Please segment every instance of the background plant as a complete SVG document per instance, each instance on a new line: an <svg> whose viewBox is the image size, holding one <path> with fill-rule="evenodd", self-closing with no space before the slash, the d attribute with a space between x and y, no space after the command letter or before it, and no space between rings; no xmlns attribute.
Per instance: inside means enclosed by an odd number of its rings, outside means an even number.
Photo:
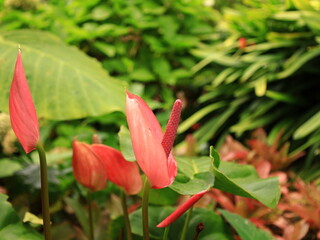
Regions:
<svg viewBox="0 0 320 240"><path fill-rule="evenodd" d="M118 1L55 1L11 1L0 1L1 19L0 57L4 64L0 70L1 91L1 140L2 150L0 164L0 191L9 194L9 199L22 219L27 211L39 215L39 201L38 160L35 154L26 157L12 135L5 112L6 104L6 87L10 81L10 50L15 57L18 43L25 39L24 45L31 47L31 51L24 51L26 63L30 63L28 77L35 84L45 78L46 69L57 70L57 65L49 64L40 70L32 67L34 60L45 52L62 53L59 57L65 62L68 55L95 70L90 71L89 86L97 78L103 82L110 81L117 84L108 87L110 99L121 99L121 93L116 94L116 89L121 90L126 86L130 91L143 97L156 113L161 125L165 125L169 115L168 110L177 96L183 100L184 108L177 142L182 142L180 146L185 146L184 138L188 135L189 143L197 146L187 154L200 153L207 156L209 144L220 146L228 134L238 139L244 140L250 131L261 126L265 127L268 137L262 145L271 146L278 139L278 155L284 160L293 159L296 154L305 151L306 155L287 167L284 171L295 170L303 179L318 184L319 114L318 78L319 50L319 8L316 1L256 1L252 0L240 1L209 1L154 1L150 0ZM71 238L84 239L88 232L85 211L85 190L75 182L71 168L71 142L74 137L89 143L93 133L97 133L105 144L120 150L118 133L121 125L126 125L123 105L108 100L108 104L94 92L80 101L85 105L97 100L96 109L78 113L84 110L77 105L69 112L64 100L68 97L61 83L63 91L60 98L53 94L52 104L65 109L67 114L48 114L56 109L45 107L41 109L41 135L48 153L50 193L53 219L56 224L53 229L54 239ZM107 188L93 196L95 217L99 239L106 236L112 240L121 236L123 221L119 208L118 188L110 183ZM202 231L203 237L231 238L225 220L237 218L222 212L223 218L212 211L214 202L196 210L189 236L193 236L195 226L200 219L205 219L205 223L219 226L217 232ZM170 213L170 207L163 206L176 204L179 194L168 188L160 192L152 192L150 196L152 206L153 221L157 223ZM82 86L76 83L79 77L73 72L64 76L72 88ZM139 197L131 197L129 201L132 211L139 206ZM189 172L188 164L190 159L181 159L182 174ZM51 48L45 48L40 44L47 41L43 36L56 41ZM103 64L98 63L73 48L67 47L64 43L74 46ZM34 219L23 225L40 229ZM141 235L138 224L133 229L136 238ZM152 237L161 237L161 232L152 229ZM182 228L184 217L173 228ZM31 84L31 89L37 97L36 85ZM191 174L189 178L198 181L202 179ZM36 42L32 41L34 34L40 34ZM127 134L122 126L119 136ZM139 210L131 218L139 219ZM39 95L36 106L43 104ZM177 239L177 235L170 232L172 239ZM44 35L34 30L45 30ZM45 57L40 61L44 63L49 59ZM50 36L49 31L59 38ZM311 205L306 202L305 210ZM180 153L184 148L176 148ZM119 79L113 81L110 76ZM282 130L281 138L277 138Z"/></svg>

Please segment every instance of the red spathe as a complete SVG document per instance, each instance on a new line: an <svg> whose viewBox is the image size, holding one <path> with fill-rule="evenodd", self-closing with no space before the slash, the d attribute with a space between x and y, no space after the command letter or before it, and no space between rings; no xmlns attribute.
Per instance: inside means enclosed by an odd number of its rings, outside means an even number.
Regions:
<svg viewBox="0 0 320 240"><path fill-rule="evenodd" d="M13 80L11 85L9 99L9 107L10 119L12 128L15 133L25 152L28 153L36 148L36 146L39 140L39 126L35 107L32 98L31 94L24 71L21 55L21 51L19 50L17 58L15 67Z"/></svg>
<svg viewBox="0 0 320 240"><path fill-rule="evenodd" d="M103 164L100 158L94 151L91 146L91 145L73 140L73 150L72 163L74 175L76 179L79 183L93 191L97 191L102 190L106 186L107 180L107 174L103 166Z"/></svg>
<svg viewBox="0 0 320 240"><path fill-rule="evenodd" d="M127 194L132 195L139 193L142 187L142 180L139 171L139 169L135 162L130 162L125 160L121 152L108 146L100 144L93 144L92 147L93 151L99 156L102 161L103 166L107 174L109 180L115 184L123 188Z"/></svg>
<svg viewBox="0 0 320 240"><path fill-rule="evenodd" d="M138 164L149 180L152 188L163 188L169 186L175 179L177 172L177 164L171 152L170 154L171 149L164 149L162 142L164 135L158 121L149 106L139 97L131 93L127 92L126 107L127 122L128 122L133 148ZM180 116L181 108L181 101L177 100L180 107L177 115ZM173 137L176 134L169 134ZM176 122L180 119L176 117ZM171 125L177 126L177 124L173 124Z"/></svg>

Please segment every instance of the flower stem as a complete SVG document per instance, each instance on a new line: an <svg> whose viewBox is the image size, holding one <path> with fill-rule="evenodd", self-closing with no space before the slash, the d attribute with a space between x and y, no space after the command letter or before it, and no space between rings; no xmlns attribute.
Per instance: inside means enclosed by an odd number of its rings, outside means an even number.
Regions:
<svg viewBox="0 0 320 240"><path fill-rule="evenodd" d="M169 231L170 227L170 225L165 228L162 240L168 240Z"/></svg>
<svg viewBox="0 0 320 240"><path fill-rule="evenodd" d="M89 219L88 217L89 225L89 238L90 240L94 240L94 231L93 222L92 205L92 201L91 194L92 196L90 189L87 194L88 213Z"/></svg>
<svg viewBox="0 0 320 240"><path fill-rule="evenodd" d="M48 183L48 173L46 159L46 155L43 147L41 143L39 142L36 149L37 149L40 161L40 168L41 188L41 195L42 209L43 221L43 225L45 240L51 240L51 230L50 219L49 204Z"/></svg>
<svg viewBox="0 0 320 240"><path fill-rule="evenodd" d="M180 240L185 240L186 238L187 231L191 217L193 209L193 207L191 207L188 211L186 217L183 228L181 235Z"/></svg>
<svg viewBox="0 0 320 240"><path fill-rule="evenodd" d="M149 231L148 214L148 204L149 200L150 184L147 178L146 178L144 183L144 187L142 201L142 209L143 233L143 239L145 240L149 240Z"/></svg>
<svg viewBox="0 0 320 240"><path fill-rule="evenodd" d="M123 211L123 212L125 223L127 235L127 240L133 240L132 236L130 223L128 211L126 200L126 195L124 191L122 189L121 192L121 203Z"/></svg>

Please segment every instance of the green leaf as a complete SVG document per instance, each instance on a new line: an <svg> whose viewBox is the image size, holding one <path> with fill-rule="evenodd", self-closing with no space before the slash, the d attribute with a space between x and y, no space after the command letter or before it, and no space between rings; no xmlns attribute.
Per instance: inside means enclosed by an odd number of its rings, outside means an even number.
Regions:
<svg viewBox="0 0 320 240"><path fill-rule="evenodd" d="M320 128L320 111L319 111L315 114L298 128L293 135L294 139L299 139L304 137L311 133Z"/></svg>
<svg viewBox="0 0 320 240"><path fill-rule="evenodd" d="M106 42L97 41L95 42L94 43L94 47L96 48L107 56L111 58L115 56L116 54L116 47L110 44L104 43Z"/></svg>
<svg viewBox="0 0 320 240"><path fill-rule="evenodd" d="M0 33L0 60L2 63L0 74L1 88L0 106L2 111L7 111L8 94L13 75L14 65L18 50L19 43L22 50L22 57L26 74L35 104L39 118L43 117L48 119L63 120L81 118L89 116L96 116L118 110L123 112L125 108L125 93L123 84L119 81L114 79L109 76L97 61L87 56L74 47L67 46L55 36L45 32L30 30L15 30L17 31L5 32Z"/></svg>
<svg viewBox="0 0 320 240"><path fill-rule="evenodd" d="M7 201L8 196L5 195L0 193L0 207L1 211L0 216L0 239L3 240L38 240L42 239L42 236L26 225L25 225L21 223L18 215L15 211L11 204Z"/></svg>
<svg viewBox="0 0 320 240"><path fill-rule="evenodd" d="M23 168L23 166L17 162L13 160L9 159L1 159L0 162L0 178L12 176L15 172Z"/></svg>
<svg viewBox="0 0 320 240"><path fill-rule="evenodd" d="M320 47L316 46L318 47L311 48L302 55L300 56L298 60L293 63L293 64L289 66L281 72L278 73L276 77L279 79L287 78L288 77L294 73L299 69L307 62L316 57L319 55L320 55Z"/></svg>
<svg viewBox="0 0 320 240"><path fill-rule="evenodd" d="M273 236L268 232L261 229L259 229L252 223L247 219L245 219L240 216L239 215L228 212L229 211L219 209L219 211L222 215L231 225L237 232L242 239L249 240L258 240L256 239L263 240L274 240Z"/></svg>
<svg viewBox="0 0 320 240"><path fill-rule="evenodd" d="M92 19L95 20L100 21L105 20L111 16L112 14L112 10L106 6L102 5L103 6L98 6L94 8L91 12Z"/></svg>
<svg viewBox="0 0 320 240"><path fill-rule="evenodd" d="M204 229L199 235L198 239L201 240L229 240L233 239L233 237L229 228L227 225L220 216L211 210L202 208L197 208L193 210L189 225L187 232L187 240L193 240L195 231L196 228L199 223L203 223L204 225ZM179 239L177 238L172 238L175 239Z"/></svg>
<svg viewBox="0 0 320 240"><path fill-rule="evenodd" d="M180 195L176 192L170 189L171 188L156 189L152 189L151 187L149 197L149 202L150 204L161 205L174 205Z"/></svg>
<svg viewBox="0 0 320 240"><path fill-rule="evenodd" d="M121 151L124 157L127 161L135 161L136 159L133 149L131 139L129 130L124 126L121 126L118 134L120 146Z"/></svg>
<svg viewBox="0 0 320 240"><path fill-rule="evenodd" d="M228 103L224 102L216 102L205 107L195 113L179 125L178 129L178 133L180 133L184 132L190 128L191 126L199 121L210 113L220 108L225 106Z"/></svg>
<svg viewBox="0 0 320 240"><path fill-rule="evenodd" d="M17 223L17 224L8 225L8 226L1 230L0 231L0 239L3 240L42 240L43 238L42 236L33 229L21 223Z"/></svg>
<svg viewBox="0 0 320 240"><path fill-rule="evenodd" d="M259 178L253 166L233 163L221 161L219 168L214 167L215 180L214 187L223 191L231 193L237 195L258 200L263 204L268 207L276 207L280 197L280 191L279 182L277 177L272 177L263 179Z"/></svg>
<svg viewBox="0 0 320 240"><path fill-rule="evenodd" d="M136 69L130 74L130 78L134 80L145 82L154 81L155 79L154 75L147 69L145 68L138 68L140 69Z"/></svg>
<svg viewBox="0 0 320 240"><path fill-rule="evenodd" d="M156 226L172 212L173 212L173 208L171 207L159 207L149 206L148 209L149 227L150 237L154 238L155 239L161 239L162 235L163 235L164 229L162 228L157 228ZM143 236L142 228L142 212L141 208L129 215L131 226L132 233L141 236Z"/></svg>
<svg viewBox="0 0 320 240"><path fill-rule="evenodd" d="M88 234L90 232L89 229L87 212L85 208L80 204L79 199L75 198L77 197L72 198L67 197L65 200L68 206L72 208L84 232Z"/></svg>
<svg viewBox="0 0 320 240"><path fill-rule="evenodd" d="M298 99L294 96L289 94L278 92L270 90L267 90L265 94L268 97L275 100L283 102L291 103L295 104L299 104L299 100L301 99Z"/></svg>
<svg viewBox="0 0 320 240"><path fill-rule="evenodd" d="M212 173L212 162L210 158L204 157L198 157L194 158L190 157L176 157L178 164L178 174L173 184L169 186L171 189L183 195L193 195L202 191L210 189L213 185L214 181L214 176Z"/></svg>
<svg viewBox="0 0 320 240"><path fill-rule="evenodd" d="M267 87L267 78L264 76L255 81L255 92L256 96L261 97L265 95Z"/></svg>
<svg viewBox="0 0 320 240"><path fill-rule="evenodd" d="M10 203L7 201L8 197L9 196L0 193L0 207L1 211L0 218L0 230L7 226L7 225L19 223L19 218L17 214Z"/></svg>
<svg viewBox="0 0 320 240"><path fill-rule="evenodd" d="M214 159L213 160L214 165L217 169L218 167L219 169L220 161L221 163L219 153L212 147L214 146L210 146L210 158Z"/></svg>

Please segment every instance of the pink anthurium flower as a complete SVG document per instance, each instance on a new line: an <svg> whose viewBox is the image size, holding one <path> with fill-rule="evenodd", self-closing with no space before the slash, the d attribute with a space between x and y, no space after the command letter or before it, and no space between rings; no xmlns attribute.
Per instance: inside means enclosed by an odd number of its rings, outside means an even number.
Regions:
<svg viewBox="0 0 320 240"><path fill-rule="evenodd" d="M133 195L139 193L142 187L142 180L139 171L139 169L135 162L130 162L125 160L121 152L108 146L100 144L93 144L92 149L101 159L103 164L109 180L115 184L123 188L125 192L129 195Z"/></svg>
<svg viewBox="0 0 320 240"><path fill-rule="evenodd" d="M204 195L209 191L205 190L194 195L190 198L184 203L180 206L171 214L166 218L159 224L158 223L157 227L160 228L166 227L175 221L184 213L190 208Z"/></svg>
<svg viewBox="0 0 320 240"><path fill-rule="evenodd" d="M163 188L169 186L175 179L177 172L177 164L171 152L180 118L181 108L182 110L182 104L181 100L176 100L165 133L163 133L160 125L152 111L146 103L139 97L131 93L127 92L126 105L126 113L134 152L138 163L150 182L152 188Z"/></svg>
<svg viewBox="0 0 320 240"><path fill-rule="evenodd" d="M12 83L10 90L9 101L9 107L10 119L12 128L15 133L25 152L28 153L36 148L39 140L39 126L35 108L30 91L24 71L20 48L19 50L15 66L14 75Z"/></svg>
<svg viewBox="0 0 320 240"><path fill-rule="evenodd" d="M107 174L103 166L102 160L100 158L94 151L91 146L91 145L73 140L73 150L72 163L74 175L76 179L79 183L93 191L97 191L102 190L106 186L107 178Z"/></svg>

